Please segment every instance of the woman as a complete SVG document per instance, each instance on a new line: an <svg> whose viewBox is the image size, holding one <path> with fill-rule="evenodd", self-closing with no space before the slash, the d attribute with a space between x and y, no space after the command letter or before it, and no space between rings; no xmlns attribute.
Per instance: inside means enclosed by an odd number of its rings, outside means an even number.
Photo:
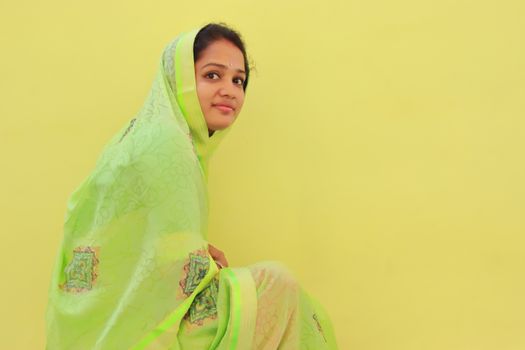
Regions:
<svg viewBox="0 0 525 350"><path fill-rule="evenodd" d="M150 93L140 111L106 145L92 172L69 198L64 226L64 236L52 276L47 313L47 349L336 349L335 340L330 322L323 309L302 289L289 271L278 262L263 262L242 268L230 268L223 252L207 243L208 198L206 185L209 159L234 122L242 107L249 77L245 48L239 35L228 27L218 24L211 24L178 36L165 47Z"/></svg>

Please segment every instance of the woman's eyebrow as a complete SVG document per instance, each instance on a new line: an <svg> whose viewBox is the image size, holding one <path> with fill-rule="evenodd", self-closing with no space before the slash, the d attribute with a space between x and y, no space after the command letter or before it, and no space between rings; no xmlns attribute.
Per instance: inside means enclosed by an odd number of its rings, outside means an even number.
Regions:
<svg viewBox="0 0 525 350"><path fill-rule="evenodd" d="M229 68L225 65L217 63L215 63L211 62L213 63L208 63L201 67L203 68L207 66L212 65L220 67L226 69L228 69ZM242 73L246 74L244 70L240 69L236 69L236 71Z"/></svg>

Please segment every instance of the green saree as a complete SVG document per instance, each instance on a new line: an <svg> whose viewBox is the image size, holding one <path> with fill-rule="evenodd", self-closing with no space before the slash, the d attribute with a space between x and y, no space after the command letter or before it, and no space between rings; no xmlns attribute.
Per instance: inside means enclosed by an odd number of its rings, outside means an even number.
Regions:
<svg viewBox="0 0 525 350"><path fill-rule="evenodd" d="M69 349L278 349L336 349L332 326L322 307L304 291L286 268L275 262L264 262L241 268L219 268L208 252L207 233L208 207L207 179L209 158L231 127L215 132L210 138L196 92L193 56L193 43L198 29L179 35L165 47L148 97L140 110L105 146L93 170L68 198L61 245L53 269L46 314L48 350Z"/></svg>

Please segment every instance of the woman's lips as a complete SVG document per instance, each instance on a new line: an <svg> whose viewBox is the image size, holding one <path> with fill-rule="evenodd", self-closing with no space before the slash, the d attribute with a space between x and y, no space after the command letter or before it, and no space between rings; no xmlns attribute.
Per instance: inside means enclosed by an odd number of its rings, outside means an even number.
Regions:
<svg viewBox="0 0 525 350"><path fill-rule="evenodd" d="M223 112L228 113L233 111L233 108L227 106L221 105L214 105L214 107L215 107Z"/></svg>

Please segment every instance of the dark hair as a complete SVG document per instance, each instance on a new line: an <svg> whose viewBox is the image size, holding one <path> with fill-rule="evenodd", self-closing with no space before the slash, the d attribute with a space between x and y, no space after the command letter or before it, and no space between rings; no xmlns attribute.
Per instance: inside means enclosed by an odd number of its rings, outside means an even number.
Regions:
<svg viewBox="0 0 525 350"><path fill-rule="evenodd" d="M244 43L239 33L223 23L209 23L200 29L195 38L193 47L194 63L198 60L203 50L205 50L209 45L218 40L223 39L228 40L238 48L239 48L243 55L246 74L246 78L243 84L243 90L246 91L249 79L250 69L248 61Z"/></svg>

